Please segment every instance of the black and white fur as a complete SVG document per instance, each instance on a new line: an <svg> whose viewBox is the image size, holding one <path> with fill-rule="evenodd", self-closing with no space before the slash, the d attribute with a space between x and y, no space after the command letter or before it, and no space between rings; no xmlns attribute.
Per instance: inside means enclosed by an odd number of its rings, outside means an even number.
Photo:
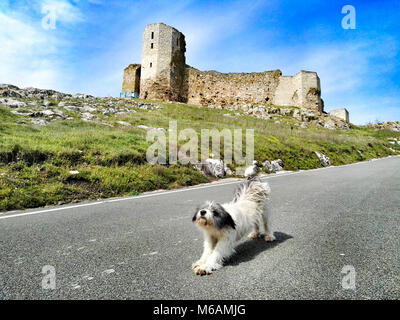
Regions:
<svg viewBox="0 0 400 320"><path fill-rule="evenodd" d="M256 238L263 234L266 241L274 241L275 239L270 230L268 224L268 210L266 205L270 193L270 189L268 184L256 179L249 179L241 184L237 189L232 202L221 204L210 201L197 210L192 220L204 233L204 250L200 259L191 266L197 275L202 275L211 274L213 270L216 270L222 267L224 261L233 254L236 244L246 236L250 238Z"/></svg>

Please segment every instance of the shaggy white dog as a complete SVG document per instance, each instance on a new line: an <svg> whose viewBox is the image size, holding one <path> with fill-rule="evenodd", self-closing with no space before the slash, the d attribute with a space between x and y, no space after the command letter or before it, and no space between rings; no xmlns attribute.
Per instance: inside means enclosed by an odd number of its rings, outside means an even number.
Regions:
<svg viewBox="0 0 400 320"><path fill-rule="evenodd" d="M206 275L222 267L224 261L234 253L234 249L237 243L247 235L251 238L256 238L263 234L266 241L274 241L275 239L268 227L268 211L266 205L270 192L269 185L258 180L250 179L241 184L236 191L233 199L230 203L221 204L214 202L208 202L203 206L197 210L192 220L204 233L204 250L200 259L191 266L197 275Z"/></svg>

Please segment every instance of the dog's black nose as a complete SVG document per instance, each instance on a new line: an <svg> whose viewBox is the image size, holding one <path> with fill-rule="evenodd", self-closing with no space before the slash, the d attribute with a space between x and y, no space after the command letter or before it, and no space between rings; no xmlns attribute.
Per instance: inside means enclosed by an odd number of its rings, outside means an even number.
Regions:
<svg viewBox="0 0 400 320"><path fill-rule="evenodd" d="M204 216L206 214L206 210L201 210L200 212L201 216Z"/></svg>

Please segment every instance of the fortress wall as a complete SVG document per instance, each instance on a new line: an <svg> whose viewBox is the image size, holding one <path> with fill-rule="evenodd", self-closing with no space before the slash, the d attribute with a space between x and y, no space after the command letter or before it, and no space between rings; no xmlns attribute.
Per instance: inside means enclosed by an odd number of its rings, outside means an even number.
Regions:
<svg viewBox="0 0 400 320"><path fill-rule="evenodd" d="M341 109L332 110L328 113L332 116L334 116L343 120L348 123L349 123L349 113L347 109L343 108Z"/></svg>
<svg viewBox="0 0 400 320"><path fill-rule="evenodd" d="M213 71L201 71L187 66L186 71L186 77L184 86L187 98L187 103L197 105L233 105L256 104L269 104L273 101L276 88L279 83L279 77L281 73L279 70L256 73L221 73Z"/></svg>
<svg viewBox="0 0 400 320"><path fill-rule="evenodd" d="M124 71L124 75L123 80L122 91L123 93L127 91L129 92L131 91L135 93L140 93L140 83L141 69L141 65L139 64L132 64L125 68Z"/></svg>
<svg viewBox="0 0 400 320"><path fill-rule="evenodd" d="M141 79L141 64L132 64L124 70L123 91L141 92L140 97L149 99L167 101L165 100L185 102L195 105L207 105L211 104L218 105L271 104L283 106L295 106L321 112L323 111L323 103L320 97L320 86L319 79L316 73L303 71L294 76L281 76L281 70L269 71L258 73L221 73L214 71L201 71L191 67L186 67L183 73L180 67L185 54L180 48L175 51L175 59L170 60L171 70L165 69L155 79ZM173 41L177 43L184 39L176 37ZM143 96L143 90L148 92ZM339 118L346 118L342 114Z"/></svg>
<svg viewBox="0 0 400 320"><path fill-rule="evenodd" d="M295 89L296 85L294 80L292 76L280 76L279 79L279 83L276 89L273 101L272 103L276 105L285 106L296 106L298 103L299 98L298 95L297 91Z"/></svg>
<svg viewBox="0 0 400 320"><path fill-rule="evenodd" d="M211 104L218 105L271 104L283 106L295 106L321 112L323 107L320 97L320 88L319 79L316 73L312 72L302 71L294 76L282 76L280 70L269 71L258 73L221 73L214 71L200 71L189 66L186 70L185 89L187 96L187 103L197 105L207 105Z"/></svg>
<svg viewBox="0 0 400 320"><path fill-rule="evenodd" d="M321 112L323 111L323 103L320 97L321 92L320 85L320 81L318 75L314 72L302 71L294 76L281 76L275 95L274 104L284 106L295 106Z"/></svg>

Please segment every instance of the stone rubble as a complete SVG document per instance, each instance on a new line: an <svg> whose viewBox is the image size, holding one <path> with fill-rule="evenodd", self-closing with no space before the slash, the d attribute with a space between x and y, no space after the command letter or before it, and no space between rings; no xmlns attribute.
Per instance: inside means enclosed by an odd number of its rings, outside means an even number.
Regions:
<svg viewBox="0 0 400 320"><path fill-rule="evenodd" d="M271 160L273 161L265 160L262 164L264 168L265 168L267 173L273 173L278 172L283 170L283 161L280 159L276 159L278 160Z"/></svg>
<svg viewBox="0 0 400 320"><path fill-rule="evenodd" d="M400 121L386 121L381 123L377 123L366 125L374 128L377 130L384 130L384 129L396 132L400 132Z"/></svg>
<svg viewBox="0 0 400 320"><path fill-rule="evenodd" d="M94 121L112 127L113 125L103 120L99 119L99 115L108 116L113 115L121 117L126 115L135 113L139 110L145 110L149 111L162 109L162 106L152 103L126 99L120 99L108 97L104 98L96 98L90 95L82 94L76 94L74 95L61 93L53 90L46 90L34 88L27 88L21 89L16 86L8 84L0 84L0 104L8 108L12 108L11 112L16 115L39 119L32 119L31 123L35 125L45 126L53 120L58 119L67 120L80 119L86 122L90 122ZM120 120L118 123L125 126L131 125L126 122ZM26 121L18 121L17 124L26 124ZM17 100L22 99L23 101Z"/></svg>
<svg viewBox="0 0 400 320"><path fill-rule="evenodd" d="M223 161L218 159L213 159L209 158L204 161L204 163L197 164L195 165L196 169L197 169L205 175L212 176L219 178L225 176L225 167Z"/></svg>
<svg viewBox="0 0 400 320"><path fill-rule="evenodd" d="M352 127L343 120L336 117L332 117L328 114L327 114L305 109L282 107L283 108L267 105L253 105L247 104L242 106L232 105L234 106L208 105L207 108L210 109L223 110L235 112L235 116L244 116L246 115L260 119L267 120L273 120L277 124L282 124L282 117L288 117L300 123L300 129L301 128L308 128L310 125L333 130L334 129L348 130ZM233 117L233 115L225 112L224 117ZM299 124L295 123L298 127Z"/></svg>

